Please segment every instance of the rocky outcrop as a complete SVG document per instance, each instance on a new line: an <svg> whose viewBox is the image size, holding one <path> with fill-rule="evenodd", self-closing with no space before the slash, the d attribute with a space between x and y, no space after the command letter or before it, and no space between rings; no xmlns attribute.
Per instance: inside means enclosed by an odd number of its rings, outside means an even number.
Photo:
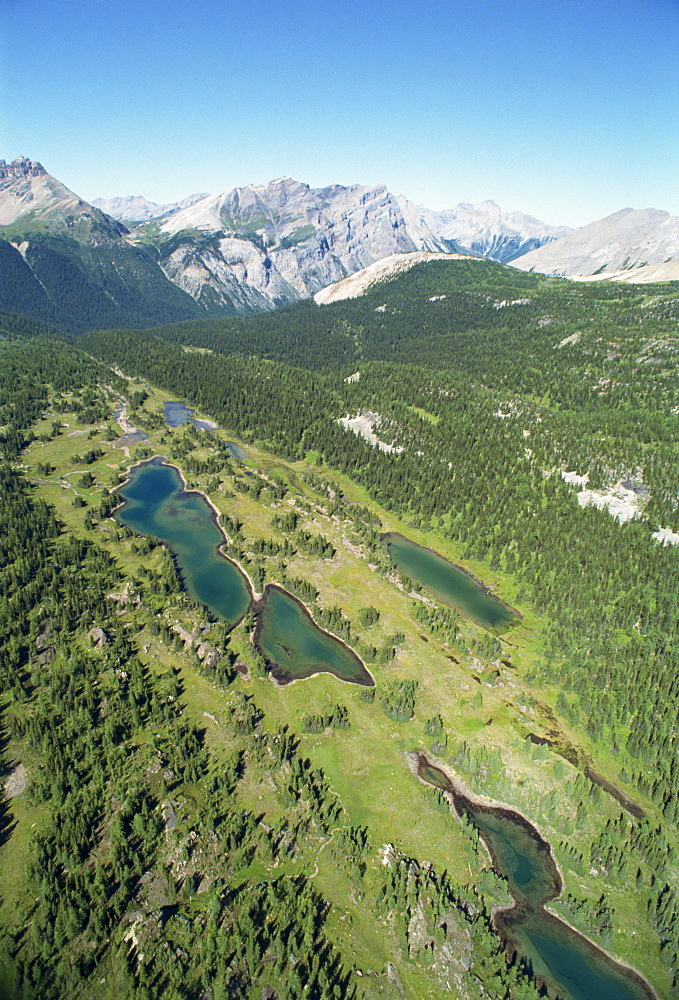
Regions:
<svg viewBox="0 0 679 1000"><path fill-rule="evenodd" d="M45 174L46 172L43 166L37 161L31 160L27 157L19 156L8 165L4 159L0 159L0 180L8 178L37 177Z"/></svg>

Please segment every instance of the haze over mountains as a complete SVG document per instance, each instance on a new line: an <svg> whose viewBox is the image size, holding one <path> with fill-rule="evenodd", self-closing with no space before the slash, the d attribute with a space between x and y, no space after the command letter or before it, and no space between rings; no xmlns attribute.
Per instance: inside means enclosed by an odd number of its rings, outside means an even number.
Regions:
<svg viewBox="0 0 679 1000"><path fill-rule="evenodd" d="M679 220L659 210L626 210L578 230L550 226L522 212L505 213L492 201L437 212L390 193L384 186L336 185L316 189L287 177L264 184L229 189L215 195L194 194L179 202L159 206L137 195L86 203L32 160L21 156L10 164L0 161L0 307L73 327L149 325L203 316L237 315L270 310L311 296L331 284L394 255L418 252L473 255L548 273L580 276L624 272L626 276L653 265L659 278L675 276L679 251Z"/></svg>
<svg viewBox="0 0 679 1000"><path fill-rule="evenodd" d="M513 263L521 269L556 275L575 276L615 276L618 280L643 281L679 279L679 217L671 217L668 212L654 209L634 210L627 208L572 232L554 245L537 248Z"/></svg>
<svg viewBox="0 0 679 1000"><path fill-rule="evenodd" d="M179 202L160 205L150 201L142 196L128 196L105 199L98 198L93 200L92 205L123 223L136 223L171 214L189 206L208 196L205 192L191 195Z"/></svg>

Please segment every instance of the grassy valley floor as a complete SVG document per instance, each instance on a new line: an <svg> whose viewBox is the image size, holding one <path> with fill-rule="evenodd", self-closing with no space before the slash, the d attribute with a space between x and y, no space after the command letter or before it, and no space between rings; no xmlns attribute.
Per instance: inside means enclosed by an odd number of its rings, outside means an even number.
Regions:
<svg viewBox="0 0 679 1000"><path fill-rule="evenodd" d="M92 953L71 995L108 1000L121 997L210 996L295 996L299 976L314 996L383 998L474 997L535 996L520 969L507 970L487 917L507 896L473 830L453 818L445 802L413 779L405 756L414 749L429 749L463 776L473 790L525 812L551 844L567 888L554 910L616 956L638 968L664 998L671 995L670 976L638 886L655 877L641 837L623 864L611 864L611 851L636 825L660 827L673 852L677 841L653 802L623 780L615 755L566 723L557 709L558 690L541 688L532 680L542 649L542 624L512 575L465 558L445 536L415 528L379 506L354 481L312 461L286 462L247 442L248 463L232 461L221 446L228 433L166 427L161 418L166 394L151 385L127 380L128 417L150 437L125 454L113 447L113 393L99 388L96 402L106 417L83 421L82 393L54 393L19 464L67 532L109 554L117 569L106 622L86 621L67 637L73 651L95 665L89 724L115 726L104 702L121 703L131 723L106 748L109 778L92 831L83 831L70 863L62 852L49 878L36 864L35 835L48 834L61 805L57 792L47 793L43 752L30 727L36 697L49 698L48 668L68 677L70 656L43 616L29 650L24 696L5 703L6 762L26 767L28 789L8 803L9 825L0 848L1 923L8 934L4 950L4 996L38 995L23 969L34 954L59 956L54 989L67 982L66 955ZM378 685L374 694L322 675L281 688L272 684L252 645L250 617L229 632L183 594L167 551L126 531L105 508L131 461L163 454L219 509L231 554L256 582L278 582L302 598L319 624L343 638L364 658ZM392 569L378 535L394 530L462 565L523 615L520 625L498 638L435 603ZM119 919L100 927L62 915L52 943L32 930L35 887L62 883L90 867L119 901ZM597 769L642 807L648 818L638 822L559 753L526 739L532 733L591 756ZM139 686L149 697L124 700L134 674L124 656L139 661ZM328 544L323 558L313 548L318 535ZM343 708L350 727L332 725ZM154 716L154 700L166 706Z"/></svg>

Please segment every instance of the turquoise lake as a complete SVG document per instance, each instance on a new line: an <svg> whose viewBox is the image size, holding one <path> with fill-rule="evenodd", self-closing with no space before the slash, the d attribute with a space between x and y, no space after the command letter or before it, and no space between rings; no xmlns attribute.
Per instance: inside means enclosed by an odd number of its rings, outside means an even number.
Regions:
<svg viewBox="0 0 679 1000"><path fill-rule="evenodd" d="M185 489L178 469L156 457L131 468L128 482L118 491L126 503L116 512L118 520L140 534L151 536L167 543L174 554L185 586L190 596L206 606L214 615L232 623L238 622L251 607L253 598L248 580L236 563L221 553L220 547L225 541L214 510L202 493ZM342 680L363 685L374 685L373 679L358 656L340 640L319 628L301 603L280 587L269 585L256 605L258 623L254 640L275 679L282 685L324 671Z"/></svg>
<svg viewBox="0 0 679 1000"><path fill-rule="evenodd" d="M259 611L255 642L277 681L282 684L311 676L320 671L328 671L341 680L366 686L374 686L374 680L358 656L346 645L317 626L301 602L284 590L271 584L266 589Z"/></svg>
<svg viewBox="0 0 679 1000"><path fill-rule="evenodd" d="M239 621L249 609L252 597L248 581L237 565L218 550L225 540L213 509L202 494L184 489L182 480L176 468L154 458L131 469L129 482L118 491L126 502L117 512L118 520L140 534L149 535L167 543L175 555L183 581L190 596L204 605L215 615L233 623Z"/></svg>
<svg viewBox="0 0 679 1000"><path fill-rule="evenodd" d="M428 590L437 600L459 611L487 629L501 632L507 629L522 616L518 612L487 591L482 583L433 550L419 545L399 533L392 532L383 536L391 559L398 570Z"/></svg>
<svg viewBox="0 0 679 1000"><path fill-rule="evenodd" d="M503 807L481 804L461 794L443 771L429 763L424 755L418 753L418 775L426 782L451 794L458 814L466 816L475 827L488 848L496 871L507 880L507 888L515 902L514 907L496 912L495 925L510 954L515 952L530 961L536 978L545 984L551 997L559 996L563 1000L653 1000L653 992L639 975L617 963L587 939L544 908L548 902L557 898L562 890L562 882L548 843L531 823L517 812Z"/></svg>

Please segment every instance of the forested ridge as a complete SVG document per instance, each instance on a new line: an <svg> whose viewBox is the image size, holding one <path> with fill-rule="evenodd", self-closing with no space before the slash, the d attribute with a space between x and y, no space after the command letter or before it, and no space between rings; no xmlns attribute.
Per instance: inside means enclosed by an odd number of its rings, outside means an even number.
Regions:
<svg viewBox="0 0 679 1000"><path fill-rule="evenodd" d="M3 559L5 725L12 741L23 741L45 776L24 793L62 819L50 836L36 835L28 877L43 903L22 913L8 940L19 996L64 996L111 968L113 941L120 948L128 916L148 889L143 907L173 910L140 965L132 943L117 953L124 996L242 996L273 981L264 970L276 968L277 995L358 996L370 987L352 974L326 925L333 908L301 870L294 895L283 876L245 894L237 870L304 853L305 838L336 833L355 899L377 892L376 912L393 913L405 961L438 965L438 950L468 935L477 973L493 997L531 997L536 990L519 968L507 969L489 930L489 908L501 890L489 880L471 888L396 852L380 889L365 865L372 848L322 774L304 764L294 734L271 731L236 688L226 721L234 755L227 766L199 729L185 721L180 679L145 667L133 638L148 602L172 602L199 621L202 613L174 591L172 565L152 546L159 570L134 577L142 608L125 634L106 594L123 587L129 569L93 538L70 538L18 471L41 416L63 405L105 426L115 393L130 395L112 367L184 399L247 443L294 461L314 463L330 519L347 513L332 483L336 472L363 486L373 500L418 531L433 531L473 564L518 581L517 599L535 609L541 633L526 681L550 693L558 718L614 760L620 782L649 815L640 822L613 811L592 836L587 856L572 842L580 823L595 823L586 779L533 805L562 833L557 849L583 877L592 865L641 906L658 941L659 959L676 988L679 959L677 881L679 662L679 550L652 537L658 526L679 531L677 463L677 290L671 286L576 285L483 263L418 267L358 299L323 308L309 303L250 320L87 334L74 346L44 339L45 329L29 344L2 345L3 508L12 512ZM324 521L301 521L298 514L278 513L271 523L280 540L245 539L234 521L230 548L260 584L298 552L327 564L338 556ZM267 478L245 477L188 433L170 451L183 467L254 503L285 503L286 489ZM436 713L427 720L427 739L481 790L510 794L502 763L460 740ZM399 635L371 636L381 621L364 606L358 630L302 579L296 585L320 622L350 640L360 654L387 665L399 647ZM453 652L500 664L497 639L460 638L456 616L416 601L411 612L419 627ZM619 525L606 510L580 507L562 472L589 473L589 487L631 484L639 498L639 518ZM237 805L257 773L269 775L293 818L279 830ZM157 875L171 864L162 803L189 794L193 838L160 889ZM413 719L419 695L414 677L382 683L373 705L398 725ZM610 943L609 904L572 895L564 898L567 918ZM355 733L355 711L334 700L300 716L301 730ZM401 451L386 453L340 427L337 418L362 412L379 415L375 433ZM353 529L386 573L377 529L355 512ZM80 441L75 457L99 469L106 445L92 430L93 445ZM85 513L90 531L105 524L110 508L104 496ZM221 667L210 675L230 691L235 675L226 643ZM143 777L158 759L173 775L167 790ZM86 636L95 625L114 639L98 650ZM4 327L12 339L31 334L24 321L15 318ZM190 949L193 934L206 935L201 958ZM422 910L433 943L414 930ZM139 426L154 426L138 395ZM63 432L53 424L39 432L55 442ZM289 957L318 955L313 968ZM157 641L176 642L164 624ZM215 886L197 894L208 873ZM472 830L468 856L479 856ZM214 836L226 860L216 861Z"/></svg>
<svg viewBox="0 0 679 1000"><path fill-rule="evenodd" d="M365 989L326 929L331 907L312 880L326 846L333 883L378 909L387 934L393 923L407 964L444 962L451 942L460 939L475 980L499 995L528 1000L538 995L522 968L508 968L490 925L490 903L483 893L407 856L394 856L397 878L368 862L377 851L366 829L352 825L337 793L332 793L322 769L314 768L289 727L267 726L251 695L233 689L219 712L225 743L211 750L204 729L187 719L183 669L158 664L151 669L137 639L139 631L174 663L189 663L167 621L168 612L202 625L210 642L228 643L227 630L210 624L181 591L171 559L153 541L137 540L110 522L111 496L99 483L60 480L75 509L75 531L65 529L18 468L26 446L80 448L65 432L103 440L96 424L110 409L103 402L122 387L116 375L61 344L35 341L29 345L1 345L0 374L3 389L2 472L3 547L0 583L3 661L3 726L6 747L19 754L29 777L17 813L4 805L1 836L13 877L3 883L13 902L2 914L2 995L23 998L78 996L143 998L275 996L280 998L390 996L400 993L387 976L377 993ZM194 663L227 692L234 681L233 653L217 645L218 665ZM330 718L309 715L305 722L313 732L319 719L342 730L348 727L347 707L336 703ZM274 792L273 807L257 813L243 804L252 800L252 785ZM422 914L432 934L423 941L401 919L410 908ZM41 481L51 477L55 468L42 460L36 466Z"/></svg>

